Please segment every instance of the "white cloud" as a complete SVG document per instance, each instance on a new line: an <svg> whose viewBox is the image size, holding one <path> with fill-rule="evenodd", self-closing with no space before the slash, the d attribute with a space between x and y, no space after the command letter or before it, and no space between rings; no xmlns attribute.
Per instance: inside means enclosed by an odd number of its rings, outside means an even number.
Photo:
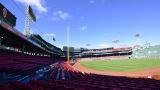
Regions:
<svg viewBox="0 0 160 90"><path fill-rule="evenodd" d="M36 9L40 12L46 12L47 10L47 8L42 5L45 3L41 3L44 1L42 0L14 0L21 3L22 3L26 5L28 2L28 4L36 7Z"/></svg>
<svg viewBox="0 0 160 90"><path fill-rule="evenodd" d="M54 17L52 17L51 20L55 21L59 21L61 19Z"/></svg>
<svg viewBox="0 0 160 90"><path fill-rule="evenodd" d="M79 28L81 31L86 31L84 30L88 29L88 26L83 26Z"/></svg>
<svg viewBox="0 0 160 90"><path fill-rule="evenodd" d="M102 48L106 48L110 47L110 45L106 43L101 43L97 45L97 47Z"/></svg>
<svg viewBox="0 0 160 90"><path fill-rule="evenodd" d="M46 37L55 37L55 34L53 33L47 33L43 35Z"/></svg>
<svg viewBox="0 0 160 90"><path fill-rule="evenodd" d="M59 11L53 12L53 17L51 18L53 21L64 20L65 20L71 17L72 16L68 13L60 10Z"/></svg>
<svg viewBox="0 0 160 90"><path fill-rule="evenodd" d="M45 33L47 34L43 34L43 38L48 42L52 44L54 43L53 37L54 39L56 35L53 33Z"/></svg>

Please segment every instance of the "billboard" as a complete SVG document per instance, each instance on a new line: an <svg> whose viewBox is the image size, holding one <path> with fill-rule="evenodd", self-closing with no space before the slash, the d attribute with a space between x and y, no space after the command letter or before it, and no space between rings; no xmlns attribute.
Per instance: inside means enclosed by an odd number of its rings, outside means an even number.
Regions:
<svg viewBox="0 0 160 90"><path fill-rule="evenodd" d="M0 3L0 19L3 19L1 20L12 26L13 28L16 24L16 17L8 10Z"/></svg>

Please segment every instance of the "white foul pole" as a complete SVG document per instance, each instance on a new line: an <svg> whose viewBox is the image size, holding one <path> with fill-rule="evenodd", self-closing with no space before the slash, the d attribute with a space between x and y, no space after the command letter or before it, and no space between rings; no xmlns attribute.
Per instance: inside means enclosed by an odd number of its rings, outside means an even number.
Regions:
<svg viewBox="0 0 160 90"><path fill-rule="evenodd" d="M68 25L67 27L67 60L70 65L70 29Z"/></svg>

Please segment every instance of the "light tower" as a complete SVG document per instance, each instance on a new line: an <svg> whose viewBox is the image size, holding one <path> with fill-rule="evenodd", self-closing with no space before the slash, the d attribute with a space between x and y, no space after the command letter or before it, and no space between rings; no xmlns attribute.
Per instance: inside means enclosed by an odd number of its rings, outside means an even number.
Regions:
<svg viewBox="0 0 160 90"><path fill-rule="evenodd" d="M140 39L140 34L138 32L137 35L136 33L134 37L136 38L135 46L133 48L133 54L131 54L135 57L138 57L136 56L140 55L141 44Z"/></svg>
<svg viewBox="0 0 160 90"><path fill-rule="evenodd" d="M113 40L112 43L115 44L116 49L118 46L119 40Z"/></svg>
<svg viewBox="0 0 160 90"><path fill-rule="evenodd" d="M24 33L26 36L30 36L30 19L28 13L29 9L29 5L27 3L26 7L26 11L25 15L26 13L25 24L25 28Z"/></svg>
<svg viewBox="0 0 160 90"><path fill-rule="evenodd" d="M140 47L140 34L139 33L135 35L136 41L136 45L139 45Z"/></svg>
<svg viewBox="0 0 160 90"><path fill-rule="evenodd" d="M30 23L34 21L35 23L36 19L36 18L30 5L28 4L26 4L26 12L25 25L24 33L28 38L31 34L30 29Z"/></svg>

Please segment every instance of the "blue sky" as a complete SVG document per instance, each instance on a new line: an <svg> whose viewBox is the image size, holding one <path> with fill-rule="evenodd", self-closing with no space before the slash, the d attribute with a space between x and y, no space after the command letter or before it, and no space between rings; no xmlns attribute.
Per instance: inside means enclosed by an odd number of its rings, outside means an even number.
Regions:
<svg viewBox="0 0 160 90"><path fill-rule="evenodd" d="M23 33L24 29L25 14L25 3L27 2L32 5L34 11L37 17L37 21L31 25L31 29L32 33L39 34L46 40L51 43L59 47L67 45L66 36L66 29L68 25L70 28L70 45L76 47L98 48L102 48L115 46L112 42L114 40L119 40L119 42L116 46L121 47L132 46L136 44L135 34L139 33L140 35L141 44L144 44L147 40L152 45L156 45L160 43L160 37L159 39L160 31L160 0L1 0L0 2L6 6L17 18L17 22L16 29ZM54 43L52 40L53 36L55 36L56 40ZM86 44L90 44L90 46L86 46Z"/></svg>

